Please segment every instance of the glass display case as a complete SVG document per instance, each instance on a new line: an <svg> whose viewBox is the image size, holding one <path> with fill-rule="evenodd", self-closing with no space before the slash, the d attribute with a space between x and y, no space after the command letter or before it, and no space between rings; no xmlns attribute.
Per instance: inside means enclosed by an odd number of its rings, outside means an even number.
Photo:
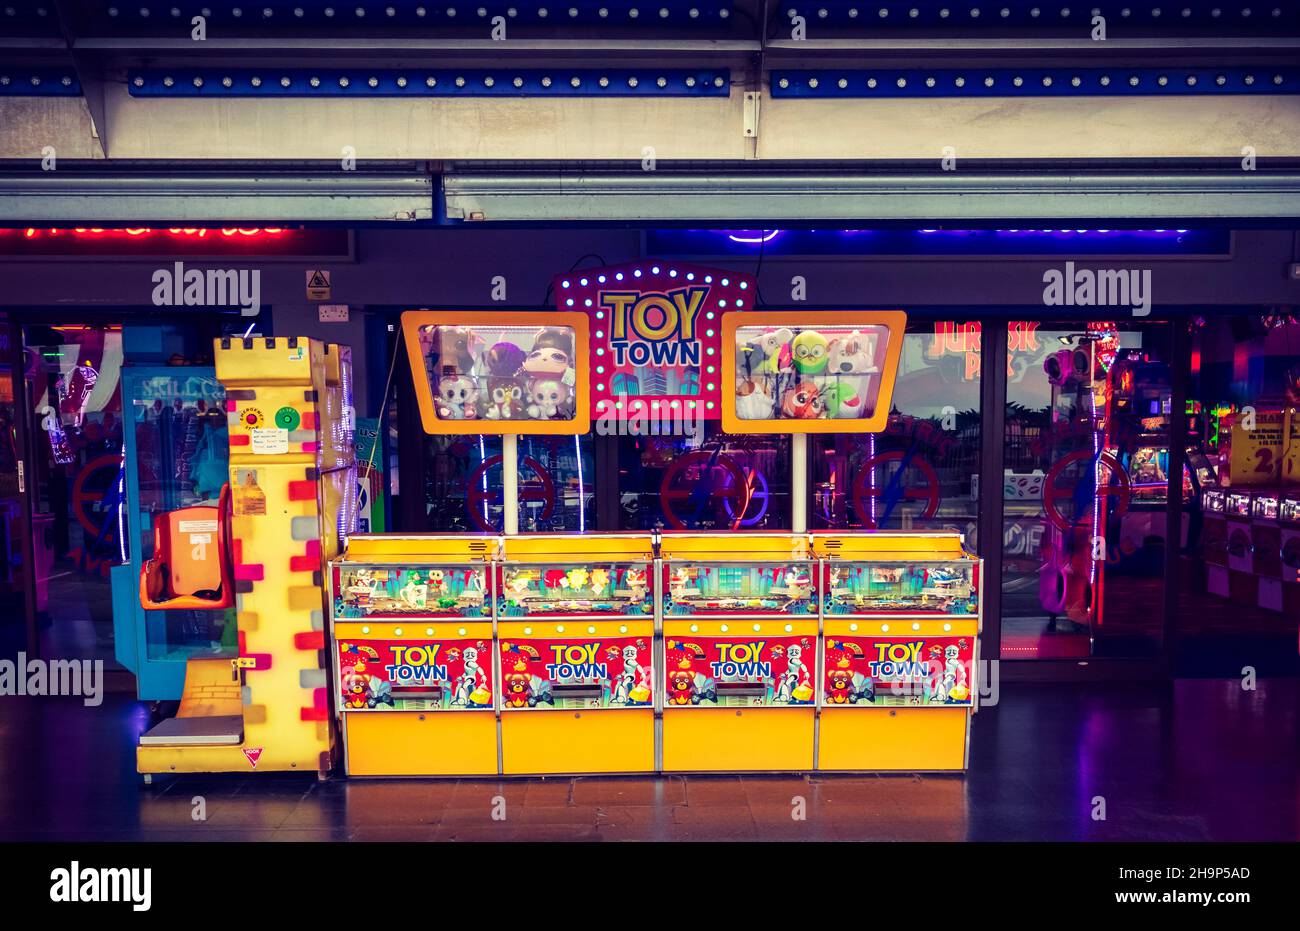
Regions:
<svg viewBox="0 0 1300 931"><path fill-rule="evenodd" d="M384 618L490 617L491 603L487 590L488 576L483 566L449 565L444 566L370 565L349 563L334 566L330 575L334 616L336 620Z"/></svg>
<svg viewBox="0 0 1300 931"><path fill-rule="evenodd" d="M1265 520L1276 520L1279 515L1279 497L1274 494L1256 494L1253 499L1252 506L1252 517Z"/></svg>
<svg viewBox="0 0 1300 931"><path fill-rule="evenodd" d="M1249 517L1251 513L1251 494L1244 492L1230 492L1226 494L1225 511L1229 516L1242 517Z"/></svg>
<svg viewBox="0 0 1300 931"><path fill-rule="evenodd" d="M828 563L824 571L824 605L826 615L936 615L968 617L977 615L979 608L978 571L973 561L940 562L922 561L874 562L868 563Z"/></svg>
<svg viewBox="0 0 1300 931"><path fill-rule="evenodd" d="M817 608L813 592L813 574L809 563L792 560L787 562L716 562L674 561L665 566L663 611L666 618L702 615L816 615Z"/></svg>
<svg viewBox="0 0 1300 931"><path fill-rule="evenodd" d="M498 596L499 616L503 618L545 617L574 617L624 615L650 618L654 610L650 581L650 564L591 561L573 564L511 564L501 567L501 584Z"/></svg>

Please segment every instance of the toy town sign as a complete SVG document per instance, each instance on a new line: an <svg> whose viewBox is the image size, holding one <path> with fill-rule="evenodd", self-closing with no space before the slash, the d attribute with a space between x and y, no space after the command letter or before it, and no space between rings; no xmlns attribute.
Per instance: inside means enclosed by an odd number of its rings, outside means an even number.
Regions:
<svg viewBox="0 0 1300 931"><path fill-rule="evenodd" d="M710 420L720 416L721 315L727 311L752 309L756 290L752 276L719 269L653 260L577 271L555 277L553 291L558 311L585 311L591 318L590 354L592 414L620 417L671 412L691 413Z"/></svg>

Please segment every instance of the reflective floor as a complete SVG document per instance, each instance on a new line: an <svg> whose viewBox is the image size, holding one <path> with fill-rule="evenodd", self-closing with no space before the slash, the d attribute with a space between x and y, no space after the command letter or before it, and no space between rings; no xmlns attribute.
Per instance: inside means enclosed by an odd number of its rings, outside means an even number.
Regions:
<svg viewBox="0 0 1300 931"><path fill-rule="evenodd" d="M144 706L111 695L99 709L68 699L0 698L0 840L810 840L1300 840L1300 743L1297 739L1300 682L1278 678L1245 692L1236 680L1180 680L1173 686L1004 684L998 705L976 716L970 772L964 776L644 777L426 781L328 781L271 774L172 778L143 787L134 772L132 737L144 725ZM194 820L201 805L207 820Z"/></svg>

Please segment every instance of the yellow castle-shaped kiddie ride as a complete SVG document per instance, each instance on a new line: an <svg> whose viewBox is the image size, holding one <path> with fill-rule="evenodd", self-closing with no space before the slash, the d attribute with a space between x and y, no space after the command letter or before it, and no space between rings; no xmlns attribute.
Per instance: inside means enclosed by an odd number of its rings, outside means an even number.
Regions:
<svg viewBox="0 0 1300 931"><path fill-rule="evenodd" d="M424 428L429 433L502 436L503 534L348 534L355 485L347 350L304 339L223 340L217 348L217 375L226 387L232 440L228 513L229 590L239 626L239 657L191 662L181 714L142 737L138 756L141 773L294 770L369 776L472 776L679 772L960 771L966 767L971 714L977 709L982 566L957 533L807 532L807 433L881 431L888 415L906 320L901 312L758 312L738 309L736 275L645 261L557 279L558 312L512 314L407 312L401 323ZM701 372L718 391L721 427L728 434L790 434L792 525L788 532L519 533L518 436L587 434L595 415L631 415L639 401L610 391L610 339L658 339L697 340ZM164 591L157 564L141 598Z"/></svg>

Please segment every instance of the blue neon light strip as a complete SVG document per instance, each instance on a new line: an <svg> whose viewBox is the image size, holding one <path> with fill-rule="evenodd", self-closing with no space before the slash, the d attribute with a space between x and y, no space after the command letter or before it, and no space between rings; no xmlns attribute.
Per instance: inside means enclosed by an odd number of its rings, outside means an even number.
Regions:
<svg viewBox="0 0 1300 931"><path fill-rule="evenodd" d="M1263 66L1252 68L978 68L933 68L852 70L773 70L770 75L770 87L773 98L958 98L981 97L1098 97L1211 95L1292 95L1300 93L1300 68Z"/></svg>
<svg viewBox="0 0 1300 931"><path fill-rule="evenodd" d="M33 97L64 96L81 96L81 86L74 72L70 69L61 70L40 68L7 68L0 65L0 97L21 96Z"/></svg>
<svg viewBox="0 0 1300 931"><path fill-rule="evenodd" d="M520 97L524 96L697 97L727 97L730 89L730 72L726 69L492 69L331 70L327 69L175 69L135 70L128 75L128 88L133 97Z"/></svg>
<svg viewBox="0 0 1300 931"><path fill-rule="evenodd" d="M1272 29L1278 25L1300 23L1300 9L1292 2L1277 0L1174 0L1137 3L1132 0L1073 2L1038 0L960 0L905 0L901 2L865 2L861 0L785 0L777 16L780 21L802 16L812 39L819 25L850 26L856 29L892 29L948 27L995 29L1008 26L1046 28L1090 29L1093 15L1104 16L1111 31L1137 27L1171 33L1182 27L1218 27Z"/></svg>
<svg viewBox="0 0 1300 931"><path fill-rule="evenodd" d="M391 0L387 2L323 2L319 0L257 0L253 2L206 2L165 3L109 2L102 9L109 22L128 21L135 23L189 23L192 16L204 14L209 21L255 26L290 27L295 24L332 25L351 28L358 26L425 25L444 27L486 28L497 15L512 23L561 26L569 24L637 24L642 25L669 24L677 28L729 20L735 0L539 0L506 2L502 0L467 0L438 3Z"/></svg>
<svg viewBox="0 0 1300 931"><path fill-rule="evenodd" d="M1230 252L1231 232L1224 229L1180 230L714 230L660 229L646 232L646 251L667 258L707 256L728 256L789 255L969 256L1225 255Z"/></svg>

